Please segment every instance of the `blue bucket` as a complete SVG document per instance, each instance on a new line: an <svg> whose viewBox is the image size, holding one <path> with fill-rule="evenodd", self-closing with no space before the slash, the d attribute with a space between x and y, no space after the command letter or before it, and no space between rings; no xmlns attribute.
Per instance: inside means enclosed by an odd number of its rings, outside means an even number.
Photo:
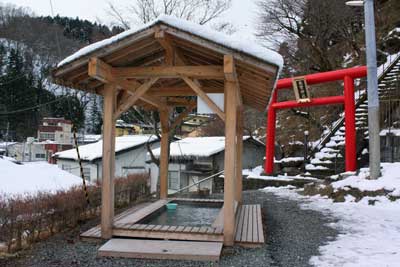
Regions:
<svg viewBox="0 0 400 267"><path fill-rule="evenodd" d="M168 210L176 210L178 204L176 203L167 203L166 206Z"/></svg>

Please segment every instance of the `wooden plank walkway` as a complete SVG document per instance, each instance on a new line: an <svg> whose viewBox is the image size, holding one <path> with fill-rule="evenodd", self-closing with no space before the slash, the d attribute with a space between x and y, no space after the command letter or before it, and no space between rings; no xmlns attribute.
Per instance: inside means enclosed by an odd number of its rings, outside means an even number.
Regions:
<svg viewBox="0 0 400 267"><path fill-rule="evenodd" d="M258 203L257 205L244 205L240 206L236 214L236 223L235 230L236 228L235 237L235 243L243 246L252 247L256 247L260 246L264 243L264 239L261 210L261 207Z"/></svg>
<svg viewBox="0 0 400 267"><path fill-rule="evenodd" d="M118 228L125 225L133 225L164 206L169 202L172 200L159 200L157 201L152 203L134 212L132 212L123 217L119 219L114 221L114 227Z"/></svg>
<svg viewBox="0 0 400 267"><path fill-rule="evenodd" d="M149 259L163 259L184 260L207 261L218 261L222 250L223 242L202 242L180 241L141 240L133 239L111 239L98 250L98 255L108 257L119 257Z"/></svg>
<svg viewBox="0 0 400 267"><path fill-rule="evenodd" d="M123 237L144 238L161 239L182 240L205 241L223 241L223 227L214 227L204 226L200 227L184 226L156 225L138 224L134 224L132 225L124 225L120 227L113 230L113 235Z"/></svg>
<svg viewBox="0 0 400 267"><path fill-rule="evenodd" d="M132 218L133 214L137 214L137 212L139 212L143 209L145 209L151 206L158 206L162 203L161 202L165 204L165 200L159 200L152 203L150 202L141 203L131 208L130 208L119 214L114 217L114 224L118 223L122 221L122 222L126 223L126 218L133 219L133 220L136 218ZM82 233L80 236L83 240L91 240L100 239L101 237L101 229L100 225L98 225ZM138 221L137 219L136 222Z"/></svg>

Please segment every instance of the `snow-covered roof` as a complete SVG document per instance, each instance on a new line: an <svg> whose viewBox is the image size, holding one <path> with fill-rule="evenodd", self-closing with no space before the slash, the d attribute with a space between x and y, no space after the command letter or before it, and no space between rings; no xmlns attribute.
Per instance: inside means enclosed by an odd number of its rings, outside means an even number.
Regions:
<svg viewBox="0 0 400 267"><path fill-rule="evenodd" d="M127 136L116 137L115 150L116 153L121 152L125 150L131 149L144 144L148 142L152 142L158 139L153 135L125 135ZM92 161L97 159L102 158L103 139L97 142L90 144L79 146L79 150L81 159L87 161ZM76 148L56 153L54 156L58 159L64 159L77 160L77 154L75 149Z"/></svg>
<svg viewBox="0 0 400 267"><path fill-rule="evenodd" d="M60 67L100 49L143 31L157 24L162 23L164 24L192 34L208 40L234 50L248 54L261 60L277 66L281 69L283 65L283 59L281 55L275 52L253 42L248 42L247 38L240 38L240 36L230 36L212 29L205 25L200 25L196 23L166 15L160 15L158 18L150 22L139 27L128 30L112 37L95 43L85 47L61 61L57 66Z"/></svg>
<svg viewBox="0 0 400 267"><path fill-rule="evenodd" d="M170 144L170 158L193 158L208 157L218 153L225 150L225 137L190 137L174 142ZM154 156L158 158L160 155L160 148L152 150ZM245 141L252 138L249 136L244 136L243 139ZM263 144L253 139L253 140L263 146Z"/></svg>
<svg viewBox="0 0 400 267"><path fill-rule="evenodd" d="M67 190L74 186L80 186L82 182L81 178L60 169L55 165L44 162L36 162L20 164L16 164L12 158L0 157L0 168L1 172L0 179L0 193L3 193L7 195L34 194L41 192L48 192L52 193L61 190Z"/></svg>

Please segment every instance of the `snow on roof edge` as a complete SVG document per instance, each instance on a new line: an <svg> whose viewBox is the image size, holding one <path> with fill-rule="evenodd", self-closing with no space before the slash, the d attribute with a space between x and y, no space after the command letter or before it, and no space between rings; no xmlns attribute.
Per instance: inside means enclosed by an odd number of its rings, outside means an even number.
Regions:
<svg viewBox="0 0 400 267"><path fill-rule="evenodd" d="M283 66L283 57L278 53L255 43L249 43L248 41L237 38L215 31L207 26L201 25L188 21L171 16L165 15L160 15L158 18L137 28L130 29L107 39L97 42L82 48L75 53L62 60L57 66L58 68L89 54L101 48L112 44L130 36L145 30L159 23L163 23L170 26L190 33L219 44L231 49L239 51L253 56L261 60L277 66L281 70Z"/></svg>
<svg viewBox="0 0 400 267"><path fill-rule="evenodd" d="M182 158L186 159L205 158L212 156L221 152L225 150L225 136L214 136L210 137L188 137L171 143L170 148L170 159L177 159ZM255 139L250 136L243 136L243 141L252 141L260 145L265 146L263 143ZM160 155L160 148L156 148L152 150L153 154L158 159Z"/></svg>
<svg viewBox="0 0 400 267"><path fill-rule="evenodd" d="M158 140L157 136L149 135L127 135L123 136L116 137L116 144L115 153L121 153L125 151L132 150L144 145L148 142L151 143L157 142ZM102 158L102 144L103 140L99 140L99 141L92 143L79 146L80 152L80 156L82 161L94 161L98 159ZM67 160L71 160L75 161L78 160L75 148L55 153L53 156L57 159ZM140 140L134 140L138 138Z"/></svg>

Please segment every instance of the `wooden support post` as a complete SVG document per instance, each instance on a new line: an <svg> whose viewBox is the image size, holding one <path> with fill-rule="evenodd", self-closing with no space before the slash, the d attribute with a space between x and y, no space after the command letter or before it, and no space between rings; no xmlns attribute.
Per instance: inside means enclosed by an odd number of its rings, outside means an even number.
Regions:
<svg viewBox="0 0 400 267"><path fill-rule="evenodd" d="M225 121L225 139L224 180L224 245L228 246L232 246L234 243L235 217L234 207L235 205L235 178L236 169L235 165L236 157L236 134L237 112L237 102L236 83L225 80L225 96L226 100L225 113L226 118Z"/></svg>
<svg viewBox="0 0 400 267"><path fill-rule="evenodd" d="M243 123L244 121L243 106L239 105L237 108L237 124L236 131L237 141L236 160L237 158L236 167L236 193L235 200L239 203L243 202L242 201L243 180L242 169L242 164L243 142Z"/></svg>
<svg viewBox="0 0 400 267"><path fill-rule="evenodd" d="M103 151L102 174L102 190L101 213L101 237L104 239L110 239L112 236L112 231L114 212L114 188L115 154L115 123L113 115L114 114L116 98L115 86L111 84L106 84L105 87L103 96L104 96L103 136Z"/></svg>
<svg viewBox="0 0 400 267"><path fill-rule="evenodd" d="M162 132L161 139L161 143L160 150L161 148L160 159L160 164L159 169L160 175L160 198L165 200L168 196L168 176L169 154L169 114L168 110L160 110L159 113L161 125Z"/></svg>

